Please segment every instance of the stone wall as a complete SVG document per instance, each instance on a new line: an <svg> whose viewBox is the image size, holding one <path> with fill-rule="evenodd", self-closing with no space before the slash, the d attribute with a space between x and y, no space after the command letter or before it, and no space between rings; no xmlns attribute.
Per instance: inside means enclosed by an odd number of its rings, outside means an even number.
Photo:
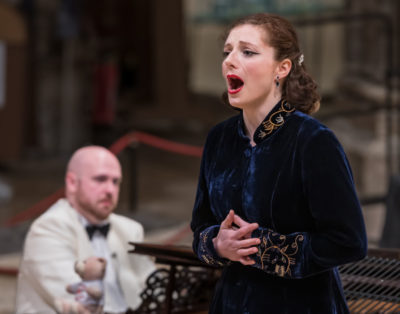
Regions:
<svg viewBox="0 0 400 314"><path fill-rule="evenodd" d="M364 20L357 19L347 27L346 50L346 66L347 68L346 77L363 81L382 88L388 75L392 75L392 83L395 89L399 87L398 82L400 63L400 2L396 0L384 0L380 1L370 0L350 0L348 3L348 12L352 14L368 14L372 15L381 14L387 17L387 22L375 18L363 19ZM368 97L372 97L374 101L384 102L384 92L378 92L375 90L370 93ZM392 68L388 69L388 42L390 41L392 48ZM385 23L391 23L393 33L389 34Z"/></svg>
<svg viewBox="0 0 400 314"><path fill-rule="evenodd" d="M346 26L344 69L344 73L339 83L342 91L349 96L349 105L360 110L359 116L349 120L339 119L332 122L332 126L336 131L350 157L354 162L355 174L358 191L361 197L384 195L388 193L390 176L398 174L399 166L398 112L392 108L389 115L384 108L391 102L392 106L399 106L399 82L398 78L400 59L399 49L400 45L400 2L396 0L348 0L347 4L349 13L357 15L370 15L383 14L389 19L385 22L378 18L356 18ZM363 206L366 221L369 240L372 245L378 245L386 217L386 207L384 203ZM367 114L361 114L369 107L377 107L383 109ZM386 23L391 23L393 34L388 33ZM388 84L391 84L392 92L388 98ZM388 147L391 147L391 154L387 155ZM387 59L392 54L392 60ZM388 53L390 46L393 50Z"/></svg>

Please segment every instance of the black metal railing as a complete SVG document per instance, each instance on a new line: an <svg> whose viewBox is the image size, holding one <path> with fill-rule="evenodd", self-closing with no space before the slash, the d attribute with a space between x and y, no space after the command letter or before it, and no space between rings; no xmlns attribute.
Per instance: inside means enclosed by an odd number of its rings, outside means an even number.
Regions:
<svg viewBox="0 0 400 314"><path fill-rule="evenodd" d="M172 246L138 243L131 243L135 248L129 253L143 254L155 257L157 263L169 266L168 268L161 268L150 275L147 281L147 285L142 294L143 303L135 313L159 314L182 313L206 313L212 296L215 285L221 273L221 269L212 267L199 261L189 246ZM345 297L351 313L400 313L400 250L390 249L369 249L367 257L360 261L339 266L339 271L343 286Z"/></svg>

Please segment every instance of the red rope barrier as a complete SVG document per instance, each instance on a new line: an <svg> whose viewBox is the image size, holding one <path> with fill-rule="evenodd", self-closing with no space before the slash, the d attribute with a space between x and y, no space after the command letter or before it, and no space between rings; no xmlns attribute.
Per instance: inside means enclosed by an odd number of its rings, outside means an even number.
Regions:
<svg viewBox="0 0 400 314"><path fill-rule="evenodd" d="M11 227L25 221L37 216L44 212L44 211L54 203L60 198L64 196L64 188L60 188L60 189L44 199L40 201L28 209L12 217L5 221L4 226L9 227Z"/></svg>
<svg viewBox="0 0 400 314"><path fill-rule="evenodd" d="M134 131L123 136L112 144L108 149L116 155L117 155L125 148L133 142L141 143L163 150L184 155L197 157L201 157L203 148L174 142L142 132ZM5 221L4 226L9 227L13 226L27 220L35 218L42 213L55 202L55 201L64 196L64 188L61 188L44 199L40 201L28 209L12 217Z"/></svg>
<svg viewBox="0 0 400 314"><path fill-rule="evenodd" d="M134 142L138 142L163 150L179 154L197 157L201 157L203 149L202 147L193 146L174 142L142 132L135 131L125 135L111 145L109 149L115 154L117 154L122 151L125 147Z"/></svg>
<svg viewBox="0 0 400 314"><path fill-rule="evenodd" d="M12 268L0 267L0 273L1 275L16 276L18 273L18 269L14 268Z"/></svg>

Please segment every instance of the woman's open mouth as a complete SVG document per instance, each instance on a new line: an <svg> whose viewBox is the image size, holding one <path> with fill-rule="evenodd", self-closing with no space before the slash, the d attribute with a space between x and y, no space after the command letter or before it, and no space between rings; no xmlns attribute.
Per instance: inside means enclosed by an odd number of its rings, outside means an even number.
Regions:
<svg viewBox="0 0 400 314"><path fill-rule="evenodd" d="M237 75L229 74L231 75L227 75L228 89L228 93L231 94L235 94L237 93L243 88L244 84L243 80L238 76Z"/></svg>

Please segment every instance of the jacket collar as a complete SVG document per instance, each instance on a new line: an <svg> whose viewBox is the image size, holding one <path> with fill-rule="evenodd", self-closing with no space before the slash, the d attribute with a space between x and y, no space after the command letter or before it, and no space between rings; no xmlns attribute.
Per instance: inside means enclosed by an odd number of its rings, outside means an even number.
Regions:
<svg viewBox="0 0 400 314"><path fill-rule="evenodd" d="M254 134L254 138L253 139L256 144L260 143L271 136L274 133L283 125L284 125L287 119L296 109L285 100L280 100L267 115L266 117L256 130ZM241 119L239 120L240 134L244 137L244 126L243 115L241 112Z"/></svg>

